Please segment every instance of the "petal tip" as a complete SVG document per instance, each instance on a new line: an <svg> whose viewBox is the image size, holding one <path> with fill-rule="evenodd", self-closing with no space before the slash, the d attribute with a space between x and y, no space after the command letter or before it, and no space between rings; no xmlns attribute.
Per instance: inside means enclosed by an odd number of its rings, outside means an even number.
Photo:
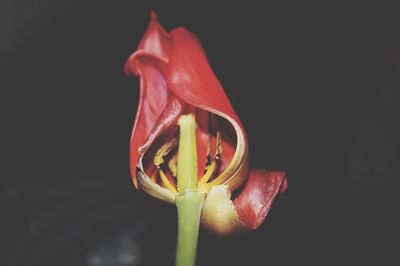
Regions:
<svg viewBox="0 0 400 266"><path fill-rule="evenodd" d="M282 193L285 192L288 186L288 181L286 175L285 171L284 173L283 171L283 180L281 184L280 191L278 192Z"/></svg>
<svg viewBox="0 0 400 266"><path fill-rule="evenodd" d="M123 69L125 75L127 76L131 76L133 75L132 62L131 57L132 59L132 54L125 63Z"/></svg>
<svg viewBox="0 0 400 266"><path fill-rule="evenodd" d="M151 10L150 13L150 19L153 20L157 20L158 18L157 19L157 14L155 10Z"/></svg>

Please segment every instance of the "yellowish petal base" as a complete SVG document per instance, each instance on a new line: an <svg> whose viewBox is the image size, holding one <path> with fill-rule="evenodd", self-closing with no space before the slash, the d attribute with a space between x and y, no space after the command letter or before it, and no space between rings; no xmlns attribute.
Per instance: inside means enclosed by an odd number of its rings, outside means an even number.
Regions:
<svg viewBox="0 0 400 266"><path fill-rule="evenodd" d="M207 230L217 235L222 236L231 234L245 229L244 225L240 220L233 204L231 200L231 194L228 185L220 185L212 187L207 196L204 203L203 208L202 214L201 221L202 226Z"/></svg>

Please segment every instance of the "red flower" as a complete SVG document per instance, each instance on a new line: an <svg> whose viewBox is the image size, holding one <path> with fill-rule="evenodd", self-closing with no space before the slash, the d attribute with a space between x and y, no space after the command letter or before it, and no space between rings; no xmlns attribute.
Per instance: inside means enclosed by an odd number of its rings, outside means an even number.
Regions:
<svg viewBox="0 0 400 266"><path fill-rule="evenodd" d="M202 214L202 225L212 231L221 235L245 228L256 229L266 217L272 202L278 192L284 190L287 184L284 172L277 171L253 170L249 172L248 161L248 144L243 126L231 105L220 83L208 63L205 53L196 37L184 28L177 28L167 33L157 20L156 15L152 11L150 24L137 50L129 58L125 66L126 74L140 75L140 100L131 138L130 153L131 174L135 186L155 197L170 203L175 203L175 197L180 192L176 184L178 132L177 121L183 114L193 114L197 124L196 133L197 161L199 178L195 188L207 193ZM231 202L231 192L240 187L247 180L243 191Z"/></svg>

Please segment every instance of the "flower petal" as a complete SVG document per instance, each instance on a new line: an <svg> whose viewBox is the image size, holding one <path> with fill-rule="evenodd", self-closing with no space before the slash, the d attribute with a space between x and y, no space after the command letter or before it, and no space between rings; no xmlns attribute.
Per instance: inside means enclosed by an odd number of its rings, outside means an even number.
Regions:
<svg viewBox="0 0 400 266"><path fill-rule="evenodd" d="M287 186L287 181L285 177L285 172L279 171L271 171L258 169L250 171L250 175L244 188L238 196L233 202L239 217L244 224L250 229L255 229L259 227L266 217L269 211L275 197L282 187L282 192Z"/></svg>
<svg viewBox="0 0 400 266"><path fill-rule="evenodd" d="M231 105L220 83L214 74L209 64L206 56L201 46L196 37L184 28L177 28L170 32L171 40L169 54L169 62L167 68L167 86L172 92L184 101L198 108L215 114L229 121L235 130L237 139L235 152L231 161L222 174L214 181L206 184L205 189L209 190L213 186L219 184L221 179L223 184L227 184L232 191L242 184L246 176L248 155L247 150L247 141L244 129L242 124Z"/></svg>
<svg viewBox="0 0 400 266"><path fill-rule="evenodd" d="M136 176L136 166L139 156L139 148L147 139L152 129L155 125L157 120L167 105L170 98L165 79L160 69L160 65L165 64L168 57L168 35L156 19L155 13L152 13L152 18L147 30L138 47L137 52L130 56L125 65L125 72L128 74L140 75L140 97L133 130L131 135L130 154L130 166L132 179L136 187L138 187Z"/></svg>
<svg viewBox="0 0 400 266"><path fill-rule="evenodd" d="M183 106L177 98L171 95L167 105L162 112L148 136L147 140L139 147L137 161L132 161L132 141L131 144L131 172L133 165L138 181L139 187L145 191L150 195L161 200L171 203L175 202L176 193L174 193L170 190L163 188L151 180L146 173L145 168L143 165L143 158L146 152L157 137L158 137L167 129L176 124L179 117L183 112Z"/></svg>
<svg viewBox="0 0 400 266"><path fill-rule="evenodd" d="M216 235L223 236L227 235L246 229L245 225L243 223L240 219L232 202L231 197L231 193L227 185L219 185L211 188L206 197L203 207L201 219L201 224L203 228L215 234Z"/></svg>
<svg viewBox="0 0 400 266"><path fill-rule="evenodd" d="M151 53L167 62L169 51L169 35L157 20L157 16L153 10L151 13L151 19L146 31L142 39L137 48L137 52ZM140 74L139 69L139 62L136 60L135 55L137 53L133 53L128 59L125 65L124 70L127 75L135 75Z"/></svg>

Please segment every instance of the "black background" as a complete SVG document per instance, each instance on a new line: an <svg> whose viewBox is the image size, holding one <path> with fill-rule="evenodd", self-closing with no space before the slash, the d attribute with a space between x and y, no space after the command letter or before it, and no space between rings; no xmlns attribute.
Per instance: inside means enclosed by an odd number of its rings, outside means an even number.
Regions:
<svg viewBox="0 0 400 266"><path fill-rule="evenodd" d="M123 66L126 58L134 51L148 24L150 10L155 8L162 24L169 30L183 25L197 35L206 51L210 62L247 129L252 166L287 170L289 178L288 191L278 196L266 221L258 231L222 239L202 232L199 240L198 265L393 265L398 242L399 128L399 102L400 40L396 9L389 6L347 4L263 3L205 3L117 1L18 1L2 0L0 4L1 171L0 184L1 214L1 248L0 265L105 265L173 265L176 240L176 216L174 207L157 202L135 191L131 182L128 164L129 139L138 99L138 79L124 77Z"/></svg>

